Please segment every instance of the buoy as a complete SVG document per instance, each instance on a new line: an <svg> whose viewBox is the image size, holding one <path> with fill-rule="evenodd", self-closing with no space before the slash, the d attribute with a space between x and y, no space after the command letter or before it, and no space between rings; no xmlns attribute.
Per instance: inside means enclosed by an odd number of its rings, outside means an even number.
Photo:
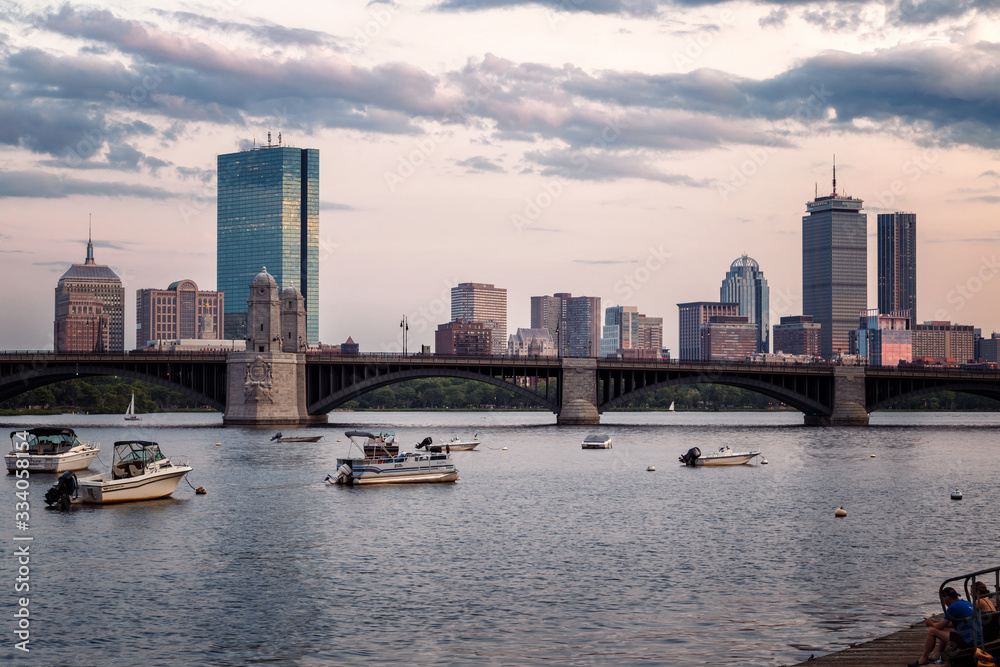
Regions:
<svg viewBox="0 0 1000 667"><path fill-rule="evenodd" d="M951 499L956 500L961 500L963 497L962 491L956 490L951 493Z"/></svg>
<svg viewBox="0 0 1000 667"><path fill-rule="evenodd" d="M650 465L650 466L647 467L647 471L655 471L655 466Z"/></svg>
<svg viewBox="0 0 1000 667"><path fill-rule="evenodd" d="M760 463L763 464L768 464L768 460L767 462L766 458L762 458Z"/></svg>
<svg viewBox="0 0 1000 667"><path fill-rule="evenodd" d="M874 453L870 455L870 458L876 458L876 453L875 455Z"/></svg>
<svg viewBox="0 0 1000 667"><path fill-rule="evenodd" d="M207 494L207 490L203 487L200 486L195 489L195 493L200 495L204 495Z"/></svg>
<svg viewBox="0 0 1000 667"><path fill-rule="evenodd" d="M504 451L508 450L508 447L505 446L501 449Z"/></svg>
<svg viewBox="0 0 1000 667"><path fill-rule="evenodd" d="M341 442L341 439L337 439L337 442Z"/></svg>
<svg viewBox="0 0 1000 667"><path fill-rule="evenodd" d="M840 508L836 510L835 515L837 517L846 517L847 515L846 509L845 511L843 507L840 507Z"/></svg>
<svg viewBox="0 0 1000 667"><path fill-rule="evenodd" d="M221 446L221 442L217 442L216 444L215 442L215 446Z"/></svg>

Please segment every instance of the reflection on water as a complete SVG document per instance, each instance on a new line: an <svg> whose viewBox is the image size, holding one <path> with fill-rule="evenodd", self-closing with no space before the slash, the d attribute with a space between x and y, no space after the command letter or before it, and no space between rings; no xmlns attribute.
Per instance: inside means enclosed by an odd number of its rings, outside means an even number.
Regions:
<svg viewBox="0 0 1000 667"><path fill-rule="evenodd" d="M31 481L31 664L108 665L378 664L783 665L898 629L932 611L939 581L956 574L996 565L999 415L876 413L869 429L803 428L798 413L621 413L604 415L601 431L613 435L613 450L581 450L588 428L556 427L547 413L332 413L330 427L299 430L325 434L321 443L270 443L271 429L221 427L218 415L152 415L136 427L106 416L46 418L47 423L73 426L84 440L99 439L108 464L112 441L135 436L158 441L166 454L191 458L191 484L209 489L199 497L183 481L172 499L105 507L79 507L67 513L43 510L42 495L54 478L36 474ZM394 427L402 445L480 435L478 451L453 453L462 477L457 484L345 489L322 483L348 445L344 429ZM682 467L676 457L694 445L707 452L725 445L760 448L770 464L708 469ZM7 418L7 424L36 425L36 419ZM948 498L956 487L965 493L961 503ZM833 518L838 506L848 509L847 519ZM13 499L14 479L7 476L7 497Z"/></svg>

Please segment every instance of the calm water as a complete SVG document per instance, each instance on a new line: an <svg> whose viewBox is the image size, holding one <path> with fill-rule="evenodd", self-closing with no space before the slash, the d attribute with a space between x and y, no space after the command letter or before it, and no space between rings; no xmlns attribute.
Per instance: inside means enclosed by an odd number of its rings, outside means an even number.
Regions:
<svg viewBox="0 0 1000 667"><path fill-rule="evenodd" d="M116 415L45 418L104 444L101 459L108 464L113 440L134 437L157 440L168 456L187 456L194 468L189 479L209 492L200 497L183 481L172 499L107 507L78 507L67 513L45 510L42 496L54 478L36 474L31 481L31 654L13 651L13 623L8 620L2 656L37 665L239 665L263 663L305 665L783 665L899 629L933 610L937 585L948 576L997 565L1000 414L875 414L869 429L802 428L800 414L608 413L599 429L556 427L548 413L332 413L336 426L294 431L326 434L318 444L270 444L271 429L222 428L219 415L152 415L137 426L125 426ZM345 427L393 426L402 444L480 434L479 451L453 453L462 478L457 484L348 489L322 483L346 448ZM676 457L694 445L707 452L724 445L760 447L770 464L711 469L681 467ZM13 541L8 527L4 610L15 609ZM594 429L612 434L613 450L581 450L580 441ZM6 525L13 527L15 479L6 476ZM6 425L39 424L38 419L5 418ZM948 498L956 487L966 496L960 503ZM833 518L839 505L849 510L847 519Z"/></svg>

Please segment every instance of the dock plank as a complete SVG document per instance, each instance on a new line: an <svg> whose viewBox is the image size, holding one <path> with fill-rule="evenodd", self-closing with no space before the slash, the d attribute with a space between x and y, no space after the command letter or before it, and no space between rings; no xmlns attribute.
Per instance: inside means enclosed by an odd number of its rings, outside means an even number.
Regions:
<svg viewBox="0 0 1000 667"><path fill-rule="evenodd" d="M902 667L919 658L926 635L926 626L921 621L905 629L834 653L797 663L794 667L868 667L895 666Z"/></svg>

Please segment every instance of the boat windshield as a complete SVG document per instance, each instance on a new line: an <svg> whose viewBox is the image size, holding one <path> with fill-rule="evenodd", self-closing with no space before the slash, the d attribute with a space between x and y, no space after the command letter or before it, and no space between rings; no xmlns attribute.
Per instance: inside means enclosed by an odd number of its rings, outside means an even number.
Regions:
<svg viewBox="0 0 1000 667"><path fill-rule="evenodd" d="M122 463L133 463L145 465L152 462L162 460L166 458L160 451L157 443L145 441L120 441L115 443L113 462L113 466Z"/></svg>
<svg viewBox="0 0 1000 667"><path fill-rule="evenodd" d="M28 443L26 451L30 454L56 454L64 452L80 444L74 431L70 429L38 428L25 431L14 431L10 434L12 442L16 446L26 441Z"/></svg>

